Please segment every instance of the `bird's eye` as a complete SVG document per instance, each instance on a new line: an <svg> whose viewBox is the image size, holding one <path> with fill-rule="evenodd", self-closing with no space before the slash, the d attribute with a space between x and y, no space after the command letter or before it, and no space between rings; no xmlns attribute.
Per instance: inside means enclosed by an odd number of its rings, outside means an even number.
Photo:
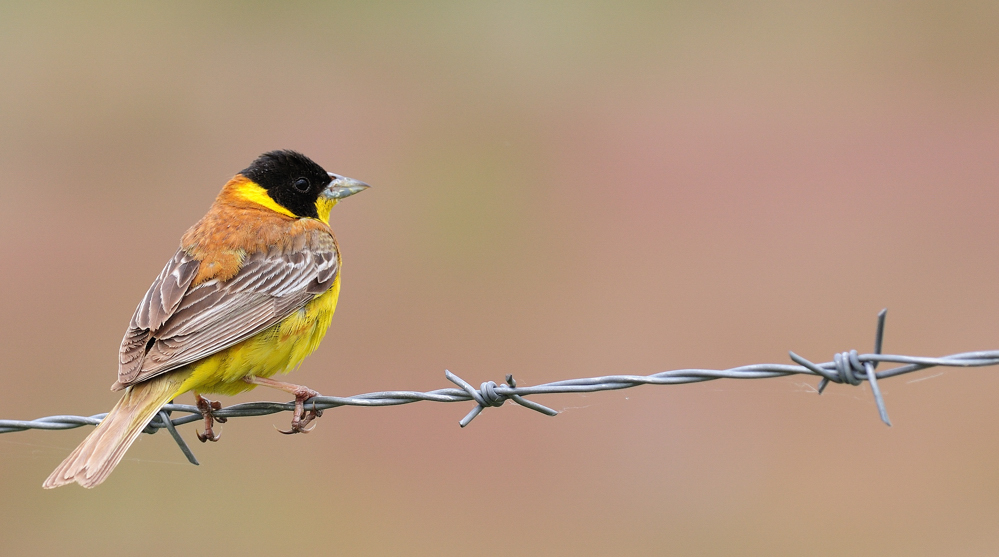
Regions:
<svg viewBox="0 0 999 557"><path fill-rule="evenodd" d="M310 188L310 184L308 179L303 177L296 180L293 184L294 189L302 193L308 192Z"/></svg>

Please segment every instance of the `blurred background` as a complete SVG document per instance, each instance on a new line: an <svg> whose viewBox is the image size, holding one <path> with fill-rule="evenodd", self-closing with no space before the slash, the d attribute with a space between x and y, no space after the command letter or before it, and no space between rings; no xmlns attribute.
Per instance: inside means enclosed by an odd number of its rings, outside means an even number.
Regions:
<svg viewBox="0 0 999 557"><path fill-rule="evenodd" d="M851 348L871 350L877 311L889 307L886 352L932 356L999 347L999 221L999 5L992 3L443 2L51 3L0 2L0 419L99 413L112 408L118 346L132 311L188 227L202 216L225 181L266 149L300 149L328 169L374 185L336 208L331 219L344 255L343 290L329 338L291 379L327 394L446 388L445 368L476 384L512 373L524 385L576 377L787 361L788 349L820 362ZM0 435L0 555L211 555L222 557L293 552L362 555L609 555L995 555L999 550L999 369L924 371L882 383L893 427L881 425L868 388L834 385L817 397L814 379L727 381L536 399L563 412L553 419L513 406L487 410L464 431L456 423L473 405L424 403L384 409L343 408L327 412L311 435L279 436L288 415L231 420L217 445L196 444L193 424L180 428L202 463L191 467L167 435L143 436L104 486L43 491L39 484L90 429ZM222 401L285 400L283 394L259 390Z"/></svg>

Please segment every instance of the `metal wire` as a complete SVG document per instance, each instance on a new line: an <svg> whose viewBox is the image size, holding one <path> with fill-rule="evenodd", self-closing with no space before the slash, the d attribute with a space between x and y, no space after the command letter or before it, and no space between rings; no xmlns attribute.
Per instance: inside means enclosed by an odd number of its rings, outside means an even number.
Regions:
<svg viewBox="0 0 999 557"><path fill-rule="evenodd" d="M860 354L855 350L836 354L832 362L816 364L792 352L789 357L797 364L754 364L722 370L702 369L684 369L660 372L652 375L617 375L565 380L534 386L518 386L512 375L506 375L506 385L486 381L477 389L450 371L445 371L446 378L459 387L424 392L412 391L382 391L345 397L319 396L306 400L306 408L322 410L343 406L393 406L423 401L442 402L463 402L474 401L477 405L458 423L463 428L486 407L500 407L509 399L526 408L554 417L558 412L523 397L546 394L583 393L622 389L645 385L668 385L692 383L721 379L762 379L795 375L821 377L817 390L820 395L830 382L857 386L866 381L870 383L881 420L891 426L878 383L881 380L934 367L978 367L999 365L999 350L968 352L935 358L881 354L886 310L879 312L874 353ZM144 433L153 433L166 427L191 463L198 464L193 454L176 431L175 426L202 420L200 410L194 405L167 404L145 429ZM27 421L13 420L0 420L0 434L33 429L58 430L98 424L107 413L88 417L57 415ZM281 403L261 401L233 405L212 412L216 418L231 418L266 415L294 410L294 402ZM875 368L882 362L904 364L876 373ZM177 418L169 417L174 412L188 414Z"/></svg>

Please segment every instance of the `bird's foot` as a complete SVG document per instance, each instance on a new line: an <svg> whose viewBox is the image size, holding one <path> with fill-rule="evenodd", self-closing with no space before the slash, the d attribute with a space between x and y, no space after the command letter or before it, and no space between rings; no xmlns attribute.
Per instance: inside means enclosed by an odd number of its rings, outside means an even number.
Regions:
<svg viewBox="0 0 999 557"><path fill-rule="evenodd" d="M277 430L283 434L309 433L315 426L311 428L305 428L311 422L322 415L322 411L313 404L312 409L306 412L304 402L309 399L321 395L317 391L303 386L250 375L242 379L248 383L270 387L292 394L295 398L295 407L290 430Z"/></svg>
<svg viewBox="0 0 999 557"><path fill-rule="evenodd" d="M322 416L322 410L316 408L314 402L312 409L306 412L304 402L309 399L321 395L316 391L306 387L300 386L291 393L295 395L295 408L290 430L277 430L284 434L307 433L314 429L315 425L311 428L305 427L310 423L317 418Z"/></svg>
<svg viewBox="0 0 999 557"><path fill-rule="evenodd" d="M221 434L215 434L213 430L214 422L224 423L228 420L223 417L215 417L213 411L221 410L222 406L219 401L212 401L205 398L199 394L195 393L198 408L204 418L205 424L205 432L197 432L198 439L203 443L207 441L217 442L220 438Z"/></svg>

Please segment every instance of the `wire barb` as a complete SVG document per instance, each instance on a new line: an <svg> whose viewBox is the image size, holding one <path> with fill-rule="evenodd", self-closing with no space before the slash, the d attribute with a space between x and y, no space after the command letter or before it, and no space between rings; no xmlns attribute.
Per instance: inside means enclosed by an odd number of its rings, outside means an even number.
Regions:
<svg viewBox="0 0 999 557"><path fill-rule="evenodd" d="M879 360L862 360L856 349L846 352L835 354L833 362L833 370L826 369L828 364L817 365L791 351L789 355L792 360L822 377L817 389L818 394L822 394L829 382L841 383L847 383L854 386L860 385L864 378L870 382L872 391L881 420L890 427L891 425L880 388L877 382L878 378L875 370ZM881 355L887 309L879 311L873 357Z"/></svg>
<svg viewBox="0 0 999 557"><path fill-rule="evenodd" d="M459 423L460 427L464 428L485 408L490 406L499 407L503 405L507 399L511 399L523 406L550 416L555 416L558 412L539 404L527 400L519 395L502 391L503 387L499 386L493 381L488 381L481 384L480 389L476 390L468 383L448 370L444 370L446 378L463 389L478 403ZM506 378L509 388L516 389L516 383L511 373Z"/></svg>
<svg viewBox="0 0 999 557"><path fill-rule="evenodd" d="M523 397L544 394L585 393L623 389L646 385L669 385L693 383L721 379L763 379L796 375L804 375L821 378L818 388L820 394L830 382L856 385L869 381L882 422L890 425L879 383L885 379L934 367L968 368L999 365L999 350L960 353L936 358L928 357L882 354L886 310L879 312L874 352L870 354L859 354L855 349L834 355L833 362L816 364L792 352L788 353L796 365L767 363L742 366L723 370L701 369L679 369L648 375L617 375L563 380L534 386L519 386L511 375L506 375L506 385L498 385L491 381L484 382L476 389L453 373L445 370L445 377L458 387L425 392L413 391L391 391L367 393L348 397L318 396L305 401L306 405L322 410L344 406L364 406L369 407L392 406L424 401L439 402L475 402L476 406L458 424L465 428L486 406L500 407L507 399L535 411L552 416L559 412ZM152 433L164 427L169 431L189 461L197 465L197 460L176 431L176 426L203 420L201 412L196 406L170 403L164 406L161 412L143 432ZM0 420L0 434L32 429L55 430L97 425L107 414L98 414L90 417L57 415L28 421L16 420ZM233 405L212 412L216 418L259 416L294 411L294 402L281 403L261 401ZM875 373L880 362L890 362L901 365ZM171 413L186 414L172 419Z"/></svg>
<svg viewBox="0 0 999 557"><path fill-rule="evenodd" d="M865 367L866 375L871 385L871 387L878 409L880 418L887 426L892 427L877 380L876 368L878 361L864 363ZM878 315L878 322L875 341L874 354L882 354L882 348L887 308L883 308Z"/></svg>
<svg viewBox="0 0 999 557"><path fill-rule="evenodd" d="M189 462L197 466L200 464L189 447L177 431L170 418L169 412L161 409L158 414L158 416L164 426L169 432L184 454Z"/></svg>

